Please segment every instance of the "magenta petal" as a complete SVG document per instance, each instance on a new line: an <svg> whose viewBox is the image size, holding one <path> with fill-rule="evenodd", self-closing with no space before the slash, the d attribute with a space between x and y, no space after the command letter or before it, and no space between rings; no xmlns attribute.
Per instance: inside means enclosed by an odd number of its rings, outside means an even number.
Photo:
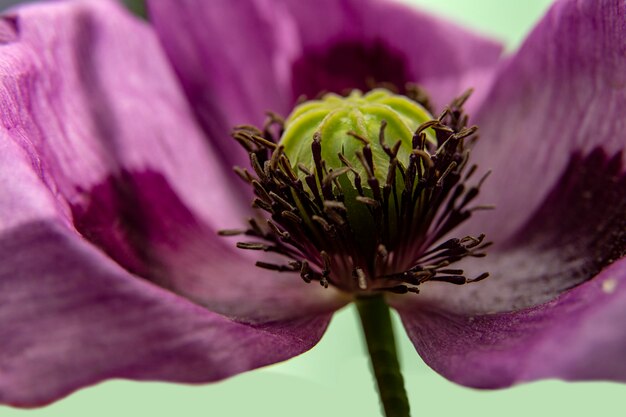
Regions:
<svg viewBox="0 0 626 417"><path fill-rule="evenodd" d="M237 373L287 359L311 348L321 338L331 315L308 316L254 326L236 323L131 275L61 225L42 221L3 231L0 246L3 257L0 269L0 337L3 342L0 351L0 403L22 406L42 405L65 395L78 388L109 378L123 378L185 382L205 382L218 380Z"/></svg>
<svg viewBox="0 0 626 417"><path fill-rule="evenodd" d="M432 304L406 303L397 307L409 336L420 354L429 365L448 379L464 385L482 388L500 388L516 383L545 378L559 378L569 380L593 380L600 379L626 382L626 363L623 359L626 346L626 335L623 330L623 320L626 315L626 258L607 268L597 277L550 302L528 309L506 313L470 315L443 310Z"/></svg>
<svg viewBox="0 0 626 417"><path fill-rule="evenodd" d="M230 136L231 129L238 124L262 124L267 110L283 113L290 111L291 98L288 93L290 65L298 52L297 36L291 20L284 10L271 2L216 0L209 1L195 0L157 1L149 2L150 18L156 29L185 90L199 122L221 151L221 155L225 165L247 164L247 155Z"/></svg>
<svg viewBox="0 0 626 417"><path fill-rule="evenodd" d="M306 65L295 66L292 76L292 83L296 96L301 93L315 93L308 84L317 84L317 90L333 90L339 92L343 89L367 88L367 76L376 81L389 81L402 88L405 82L416 82L424 85L438 109L479 81L482 83L498 61L502 49L498 43L467 31L453 24L418 11L414 8L398 2L386 0L322 0L314 2L304 2L297 0L281 0L276 3L285 5L296 22L302 50L300 60L304 60ZM322 64L324 57L329 61Z"/></svg>
<svg viewBox="0 0 626 417"><path fill-rule="evenodd" d="M600 1L589 0L577 1L566 0L557 2L530 35L521 48L499 71L492 89L476 119L481 131L481 138L474 152L475 159L483 169L494 169L482 192L482 201L497 206L497 211L481 215L480 231L496 241L502 241L522 226L543 202L574 154L588 154L597 147L602 147L609 156L626 147L624 112L626 104L626 4L620 0Z"/></svg>
<svg viewBox="0 0 626 417"><path fill-rule="evenodd" d="M330 318L330 313L311 313L303 304L288 318L250 324L237 323L155 285L125 270L69 227L63 206L42 182L31 164L29 155L15 143L8 141L3 144L0 156L0 225L0 253L3 257L0 263L0 354L0 402L21 406L41 405L59 398L78 388L109 378L123 378L188 382L204 382L218 380L234 374L289 358L310 348L319 340ZM256 298L247 296L248 287L239 288L238 302L254 308ZM230 276L221 276L227 288Z"/></svg>
<svg viewBox="0 0 626 417"><path fill-rule="evenodd" d="M76 1L27 6L5 20L5 29L15 32L0 49L0 148L0 255L0 398L0 402L29 407L50 402L82 386L112 377L193 382L212 381L294 356L313 346L324 332L330 314L323 298L307 303L284 284L273 285L273 276L259 272L250 260L234 253L213 232L227 221L240 221L241 212L213 156L195 127L188 108L149 28L126 14L115 2ZM215 289L207 299L179 282L203 282ZM195 297L195 303L168 290ZM234 322L233 317L250 323ZM259 288L249 286L259 281Z"/></svg>
<svg viewBox="0 0 626 417"><path fill-rule="evenodd" d="M626 308L626 176L621 161L621 154L607 155L599 148L586 155L575 155L554 188L529 222L515 235L482 258L463 263L462 267L471 277L488 270L492 275L483 281L454 288L442 284L424 285L419 296L413 299L400 299L395 301L412 340L420 353L432 367L454 381L476 387L493 388L541 378L555 377L567 379L608 379L626 381L626 368L622 365L626 344L622 323Z"/></svg>
<svg viewBox="0 0 626 417"><path fill-rule="evenodd" d="M464 264L470 270L481 268L494 275L486 280L460 289L426 285L419 300L398 300L396 304L411 339L422 356L436 370L455 382L475 387L490 388L504 387L515 383L553 377L571 380L600 379L626 381L626 368L623 361L626 343L622 322L626 314L626 184L623 151L625 143L621 110L626 104L625 62L626 3L615 1L559 1L538 26L515 57L505 65L479 116L483 133L482 143L476 148L482 166L495 168L483 200L496 203L497 210L483 216L486 221L471 223L499 243L484 260Z"/></svg>
<svg viewBox="0 0 626 417"><path fill-rule="evenodd" d="M29 153L42 178L54 193L65 198L71 204L81 203L84 198L83 192L92 188L109 176L126 170L135 171L151 170L162 173L180 197L212 226L218 228L237 223L248 214L247 206L236 192L238 183L231 173L223 171L217 157L203 137L155 36L148 26L130 16L115 2L73 1L28 6L16 10L4 20L13 26L16 39L0 48L0 69L2 102L1 117L9 135Z"/></svg>
<svg viewBox="0 0 626 417"><path fill-rule="evenodd" d="M151 18L202 125L219 144L225 157L232 162L244 163L242 153L237 154L227 133L233 125L241 123L262 124L266 110L273 110L286 116L301 93L312 97L323 90L340 91L347 88L366 88L369 80L393 82L401 87L408 81L423 83L434 96L436 104L440 106L479 80L484 82L502 50L498 44L462 30L455 26L391 1L365 0L322 0L313 2L296 0L246 1L157 0L149 2Z"/></svg>
<svg viewBox="0 0 626 417"><path fill-rule="evenodd" d="M1 95L5 103L1 116L7 128L6 135L22 148L41 178L56 198L59 209L78 232L129 271L195 300L219 312L247 321L276 320L325 305L327 298L313 295L319 288L307 288L296 275L271 274L254 267L254 260L233 251L234 244L218 237L216 229L244 227L249 205L240 201L229 179L235 176L222 170L217 158L202 137L154 36L147 26L123 12L114 2L78 1L23 8L12 17L18 40L1 48L0 54L4 67ZM249 291L252 284L255 289L257 302L241 303L240 297ZM17 188L7 198L27 193Z"/></svg>

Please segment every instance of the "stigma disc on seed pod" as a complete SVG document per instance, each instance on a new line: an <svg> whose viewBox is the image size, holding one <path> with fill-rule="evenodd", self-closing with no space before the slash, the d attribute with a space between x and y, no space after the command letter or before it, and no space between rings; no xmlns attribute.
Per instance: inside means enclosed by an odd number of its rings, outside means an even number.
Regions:
<svg viewBox="0 0 626 417"><path fill-rule="evenodd" d="M312 140L320 140L321 156L327 170L337 170L345 167L347 162L365 181L368 177L368 172L359 159L363 146L367 143L371 149L375 177L381 182L385 182L389 168L389 157L383 146L393 149L397 147L397 160L406 165L414 147L412 143L414 133L420 125L432 119L428 111L418 103L404 96L396 95L385 89L375 89L365 94L356 89L346 98L333 93L326 94L321 100L308 101L296 107L285 123L285 130L280 142L284 147L284 152L295 168L302 167L312 171L316 168L311 146ZM384 129L386 144L379 143L381 125L386 125ZM427 138L431 143L436 144L433 133L426 131ZM305 176L301 169L300 175Z"/></svg>

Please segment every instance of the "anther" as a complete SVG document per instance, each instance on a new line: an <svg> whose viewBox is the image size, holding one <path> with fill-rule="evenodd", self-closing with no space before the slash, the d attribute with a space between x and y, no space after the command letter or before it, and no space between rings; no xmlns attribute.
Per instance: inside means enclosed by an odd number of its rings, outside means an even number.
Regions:
<svg viewBox="0 0 626 417"><path fill-rule="evenodd" d="M463 270L459 269L441 269L437 272L452 275L461 275L465 272Z"/></svg>
<svg viewBox="0 0 626 417"><path fill-rule="evenodd" d="M441 176L437 181L436 185L438 186L436 187L441 187L447 176L456 168L457 164L453 160L453 162L449 164L445 171L443 172Z"/></svg>
<svg viewBox="0 0 626 417"><path fill-rule="evenodd" d="M266 111L267 119L267 120L266 124L276 124L280 126L284 126L285 122L284 118L278 114L272 111Z"/></svg>
<svg viewBox="0 0 626 417"><path fill-rule="evenodd" d="M259 208L271 213L273 211L271 206L272 205L258 197L253 200L252 207L255 208Z"/></svg>
<svg viewBox="0 0 626 417"><path fill-rule="evenodd" d="M268 219L267 223L270 228L274 234L278 235L282 240L286 240L290 239L290 234L287 232L280 229L275 223Z"/></svg>
<svg viewBox="0 0 626 417"><path fill-rule="evenodd" d="M348 167L343 167L338 169L330 171L327 175L325 175L322 181L323 186L328 186L334 181L341 176L352 170Z"/></svg>
<svg viewBox="0 0 626 417"><path fill-rule="evenodd" d="M302 219L299 216L292 212L288 211L283 211L280 213L282 217L294 224L298 225L302 223Z"/></svg>
<svg viewBox="0 0 626 417"><path fill-rule="evenodd" d="M377 208L380 207L380 202L372 198L368 197L360 196L355 197L356 201L357 201L373 208Z"/></svg>
<svg viewBox="0 0 626 417"><path fill-rule="evenodd" d="M298 177L293 168L292 168L288 158L284 155L281 155L280 160L280 166L285 173L287 174L291 181L296 182L298 181Z"/></svg>
<svg viewBox="0 0 626 417"><path fill-rule="evenodd" d="M283 156L282 152L283 152L284 148L282 145L278 145L274 150L271 155L271 157L269 161L269 166L271 170L272 171L276 171Z"/></svg>
<svg viewBox="0 0 626 417"><path fill-rule="evenodd" d="M342 226L346 223L343 217L336 211L332 209L325 209L325 211L324 211L326 215L332 222L338 226Z"/></svg>
<svg viewBox="0 0 626 417"><path fill-rule="evenodd" d="M259 261L258 261L254 264L258 267L265 269L281 272L293 272L294 270L293 266L280 265Z"/></svg>
<svg viewBox="0 0 626 417"><path fill-rule="evenodd" d="M265 189L257 180L252 180L252 185L257 195L265 202L269 204L271 200L271 199L269 195Z"/></svg>
<svg viewBox="0 0 626 417"><path fill-rule="evenodd" d="M253 180L253 178L250 173L246 170L242 168L238 167L234 167L233 170L242 180L250 184Z"/></svg>
<svg viewBox="0 0 626 417"><path fill-rule="evenodd" d="M491 275L487 272L485 272L476 277L472 279L467 281L468 283L477 282L485 279L489 277Z"/></svg>
<svg viewBox="0 0 626 417"><path fill-rule="evenodd" d="M383 244L379 244L377 247L377 248L376 252L379 257L383 259L387 258L389 254L387 249Z"/></svg>
<svg viewBox="0 0 626 417"><path fill-rule="evenodd" d="M253 143L251 139L251 135L247 132L242 132L240 131L233 134L233 138L249 153L252 153L256 151L256 149L253 145Z"/></svg>
<svg viewBox="0 0 626 417"><path fill-rule="evenodd" d="M467 279L463 276L459 276L455 275L445 276L435 275L429 279L429 281L442 282L444 282L456 285L462 285L467 283Z"/></svg>
<svg viewBox="0 0 626 417"><path fill-rule="evenodd" d="M325 200L323 203L324 208L326 209L339 210L343 212L344 212L348 211L344 203L337 201Z"/></svg>
<svg viewBox="0 0 626 417"><path fill-rule="evenodd" d="M283 208L287 209L289 211L296 211L296 208L291 204L283 198L279 196L279 195L272 191L267 195L273 200L283 206Z"/></svg>
<svg viewBox="0 0 626 417"><path fill-rule="evenodd" d="M399 285L397 286L396 286L384 288L385 291L397 294L406 294L408 291L409 293L409 288L407 286L403 285Z"/></svg>
<svg viewBox="0 0 626 417"><path fill-rule="evenodd" d="M250 158L252 167L254 170L258 178L262 181L266 179L266 176L264 171L262 167L259 162L257 155L254 153L250 153Z"/></svg>
<svg viewBox="0 0 626 417"><path fill-rule="evenodd" d="M231 229L227 229L225 230L219 230L218 233L219 236L235 236L240 235L245 233L245 230Z"/></svg>
<svg viewBox="0 0 626 417"><path fill-rule="evenodd" d="M303 261L301 265L300 274L301 278L307 283L311 283L310 269L309 265L307 261Z"/></svg>
<svg viewBox="0 0 626 417"><path fill-rule="evenodd" d="M277 148L277 144L269 141L262 137L263 136L256 135L252 135L250 138L254 143L263 148L267 148L268 149L273 150Z"/></svg>
<svg viewBox="0 0 626 417"><path fill-rule="evenodd" d="M260 130L255 126L246 124L235 126L233 136L234 136L241 132L246 132L255 135L262 135L263 132Z"/></svg>
<svg viewBox="0 0 626 417"><path fill-rule="evenodd" d="M367 288L367 282L365 274L361 268L357 267L353 271L354 276L357 278L358 286L361 290L366 290Z"/></svg>
<svg viewBox="0 0 626 417"><path fill-rule="evenodd" d="M421 158L421 160L425 163L428 168L432 168L434 166L434 162L432 161L431 156L427 152L420 149L416 149L412 150L413 154Z"/></svg>
<svg viewBox="0 0 626 417"><path fill-rule="evenodd" d="M255 250L268 251L271 247L267 245L262 243L248 242L237 242L236 247L242 249L251 250Z"/></svg>
<svg viewBox="0 0 626 417"><path fill-rule="evenodd" d="M330 232L332 229L331 225L323 218L317 215L313 215L311 219L319 224L320 224L325 232Z"/></svg>
<svg viewBox="0 0 626 417"><path fill-rule="evenodd" d="M331 262L330 257L326 251L322 250L320 253L324 266L324 272L330 272Z"/></svg>

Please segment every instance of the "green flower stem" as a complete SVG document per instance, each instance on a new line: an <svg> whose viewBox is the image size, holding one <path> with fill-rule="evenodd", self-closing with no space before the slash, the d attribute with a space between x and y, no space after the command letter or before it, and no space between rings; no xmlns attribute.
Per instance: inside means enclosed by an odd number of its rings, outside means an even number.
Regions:
<svg viewBox="0 0 626 417"><path fill-rule="evenodd" d="M386 417L410 417L410 408L404 385L403 377L398 362L394 335L389 308L381 294L376 296L358 298L356 302L375 378L377 382L378 390L383 409Z"/></svg>

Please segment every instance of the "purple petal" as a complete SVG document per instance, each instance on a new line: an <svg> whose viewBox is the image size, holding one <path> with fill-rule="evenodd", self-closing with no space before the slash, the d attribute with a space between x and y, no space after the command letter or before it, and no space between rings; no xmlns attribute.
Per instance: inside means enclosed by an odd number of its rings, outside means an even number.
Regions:
<svg viewBox="0 0 626 417"><path fill-rule="evenodd" d="M230 136L231 129L238 124L262 124L267 110L286 113L290 110L291 98L288 94L290 65L298 53L297 35L291 19L281 7L273 7L272 2L218 0L212 1L149 1L150 19L160 36L163 45L181 81L189 100L200 123L221 151L222 158L227 166L247 164L247 155Z"/></svg>
<svg viewBox="0 0 626 417"><path fill-rule="evenodd" d="M251 260L229 250L213 231L228 221L239 222L245 210L237 205L215 158L200 136L151 31L112 2L77 1L25 7L3 21L14 33L0 49L0 136L4 139L0 147L0 251L3 255L0 270L0 402L23 406L42 405L87 384L114 377L193 382L212 381L294 356L314 346L329 321L329 309L338 304L330 292L319 298L297 278L259 272ZM231 317L227 318L197 304L203 304ZM166 289L189 296L193 302ZM232 322L232 316L250 323Z"/></svg>
<svg viewBox="0 0 626 417"><path fill-rule="evenodd" d="M491 240L503 241L522 226L542 203L561 175L574 154L589 154L595 147L602 146L605 152L611 155L624 148L626 123L622 113L626 105L626 5L623 1L558 1L534 30L518 52L499 71L492 89L475 120L480 127L481 138L474 152L475 161L484 169L494 169L482 192L482 201L497 206L497 211L481 215L482 222L475 223Z"/></svg>
<svg viewBox="0 0 626 417"><path fill-rule="evenodd" d="M325 303L326 297L314 297L315 290L306 287L297 277L272 274L254 267L254 260L233 251L234 244L217 237L216 230L244 226L250 202L240 203L229 180L234 174L222 172L220 163L200 134L153 34L148 27L129 16L112 2L94 3L86 1L23 8L13 17L19 41L4 46L0 56L4 64L2 96L4 100L2 119L8 127L7 135L23 148L77 231L128 270L231 316L247 320L280 319L272 314L302 314L309 305ZM250 290L250 285L254 286L259 303L241 303L239 297Z"/></svg>
<svg viewBox="0 0 626 417"><path fill-rule="evenodd" d="M542 378L626 380L626 367L622 366L626 338L621 321L626 314L626 176L622 149L626 144L619 110L625 102L624 83L618 83L626 45L621 34L626 30L624 2L559 1L533 33L520 52L504 68L481 113L484 140L478 149L482 162L493 162L496 187L485 198L499 206L494 214L483 216L489 221L473 223L499 242L484 260L479 259L464 265L470 272L489 271L493 276L479 283L454 289L440 285L426 286L418 299L395 301L411 339L423 357L435 369L456 382L475 387L494 388Z"/></svg>
<svg viewBox="0 0 626 417"><path fill-rule="evenodd" d="M391 82L401 88L407 82L416 82L425 86L438 109L472 85L474 80L491 71L500 56L501 47L498 43L484 38L398 2L383 0L352 0L348 1L326 0L314 2L303 2L296 0L281 0L296 21L301 45L301 55L294 66L292 75L293 97L297 98L302 93L313 96L323 90L340 91L353 88L368 89L368 77L377 82Z"/></svg>
<svg viewBox="0 0 626 417"><path fill-rule="evenodd" d="M146 25L125 14L112 2L77 1L24 7L3 19L15 28L15 40L1 47L0 53L3 105L1 109L4 125L11 135L32 157L32 163L40 170L42 178L55 194L64 196L71 204L82 202L83 192L97 185L107 177L125 170L134 171L152 170L161 173L185 203L213 227L236 224L250 212L233 190L231 174L221 171L217 157L205 142L154 35Z"/></svg>
<svg viewBox="0 0 626 417"><path fill-rule="evenodd" d="M434 304L405 304L397 307L409 336L420 354L429 365L448 379L464 385L482 388L500 388L516 383L545 378L559 378L567 380L613 380L626 382L626 366L623 360L626 347L626 334L623 330L623 320L626 315L626 259L613 264L594 279L564 294L553 301L531 308L514 312L477 315L462 314L439 308Z"/></svg>
<svg viewBox="0 0 626 417"><path fill-rule="evenodd" d="M176 1L159 0L150 2L151 18L202 125L220 144L223 154L233 163L242 163L242 153L233 153L233 145L227 134L232 125L243 123L262 123L265 111L272 110L287 115L301 93L314 96L323 90L341 91L347 88L367 88L369 81L394 83L402 87L407 81L422 82L433 95L437 105L443 104L479 79L486 82L489 72L499 57L501 46L394 2L371 0L328 0L312 2L289 0L263 1L238 1L219 0L208 2L196 0Z"/></svg>
<svg viewBox="0 0 626 417"><path fill-rule="evenodd" d="M64 396L78 388L109 378L128 378L142 380L162 380L180 382L205 382L218 380L251 369L287 359L308 350L320 339L331 315L313 315L251 326L234 322L131 275L61 225L41 221L3 232L0 247L4 255L0 269L0 336L3 341L0 353L0 403L22 406L39 406Z"/></svg>
<svg viewBox="0 0 626 417"><path fill-rule="evenodd" d="M576 155L542 205L520 232L488 253L487 258L476 259L463 265L469 276L488 270L492 275L484 281L455 288L442 285L424 285L421 293L412 304L403 300L396 301L411 338L422 355L434 368L450 379L466 385L488 388L500 387L519 382L548 377L571 379L609 379L626 381L626 368L618 366L626 348L626 341L619 316L626 314L624 300L626 293L621 289L626 283L626 177L620 153L609 157L599 148L585 156ZM616 290L623 293L611 298Z"/></svg>

